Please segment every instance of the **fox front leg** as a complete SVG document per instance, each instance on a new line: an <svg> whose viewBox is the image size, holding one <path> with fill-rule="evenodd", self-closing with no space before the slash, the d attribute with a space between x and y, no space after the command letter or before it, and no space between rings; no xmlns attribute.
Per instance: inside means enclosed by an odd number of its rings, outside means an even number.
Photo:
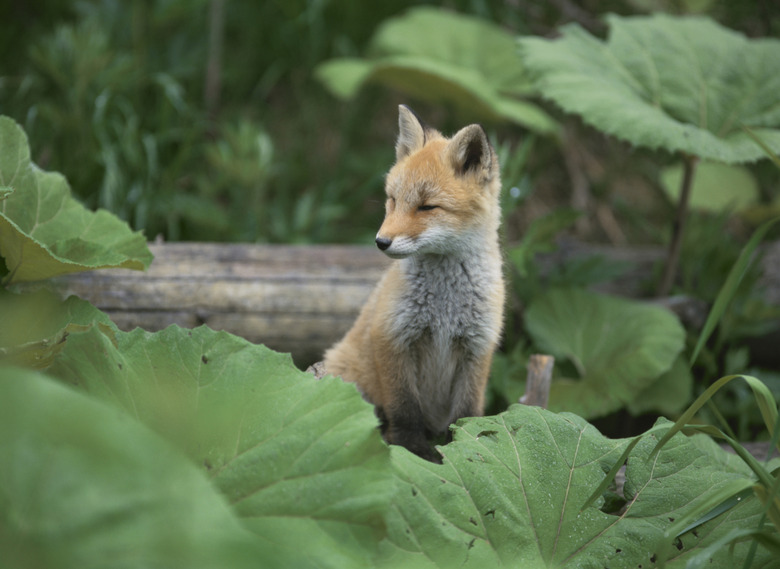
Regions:
<svg viewBox="0 0 780 569"><path fill-rule="evenodd" d="M484 395L488 381L492 358L492 351L480 356L465 358L460 361L455 373L456 379L452 409L451 423L456 423L460 418L482 416L484 412ZM452 431L448 430L447 442L452 441Z"/></svg>
<svg viewBox="0 0 780 569"><path fill-rule="evenodd" d="M388 443L399 445L424 459L435 462L441 462L441 458L433 449L429 441L423 413L419 404L412 394L404 390L399 390L393 402L381 411L386 420L387 426L385 433L385 437Z"/></svg>

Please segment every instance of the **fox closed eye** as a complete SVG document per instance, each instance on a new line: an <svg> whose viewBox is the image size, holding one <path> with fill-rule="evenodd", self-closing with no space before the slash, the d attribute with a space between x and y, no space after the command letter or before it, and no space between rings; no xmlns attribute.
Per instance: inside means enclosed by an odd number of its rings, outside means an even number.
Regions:
<svg viewBox="0 0 780 569"><path fill-rule="evenodd" d="M417 210L420 211L430 211L439 207L440 206L435 205L425 204L426 205L422 205L418 206Z"/></svg>

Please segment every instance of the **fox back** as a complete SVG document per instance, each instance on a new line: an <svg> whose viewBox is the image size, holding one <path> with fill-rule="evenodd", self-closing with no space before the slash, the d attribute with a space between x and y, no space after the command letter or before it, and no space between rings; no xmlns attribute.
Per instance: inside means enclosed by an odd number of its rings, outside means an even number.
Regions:
<svg viewBox="0 0 780 569"><path fill-rule="evenodd" d="M375 241L381 251L396 260L382 277L348 334L325 354L324 366L328 372L356 383L365 398L376 406L388 442L402 445L426 459L435 459L429 443L430 438L447 432L448 426L461 417L481 415L485 390L493 353L499 341L503 319L504 287L498 236L500 179L497 158L481 126L466 126L449 139L427 127L405 106L399 107L399 135L396 147L396 162L386 177L386 214Z"/></svg>

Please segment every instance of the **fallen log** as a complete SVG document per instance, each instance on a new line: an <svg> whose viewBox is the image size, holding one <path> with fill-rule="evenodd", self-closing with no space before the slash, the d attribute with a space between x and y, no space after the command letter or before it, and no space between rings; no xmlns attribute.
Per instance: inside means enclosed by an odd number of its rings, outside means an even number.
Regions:
<svg viewBox="0 0 780 569"><path fill-rule="evenodd" d="M262 343L278 351L292 353L299 366L321 358L322 352L346 332L389 260L372 247L318 246L273 246L238 244L175 243L149 244L155 258L148 272L106 270L68 275L54 280L55 289L64 296L74 295L87 300L108 314L121 330L131 330L137 326L154 332L172 324L190 328L205 324L216 330L225 330L257 343Z"/></svg>
<svg viewBox="0 0 780 569"><path fill-rule="evenodd" d="M108 314L121 330L131 330L137 326L153 332L174 323L187 328L205 324L216 330L225 330L279 351L292 353L297 365L304 367L321 359L323 351L347 331L383 271L391 261L373 247L333 245L323 246L304 246L192 243L149 243L155 258L149 271L105 270L74 274L54 279L53 284L63 296L76 295L89 301ZM663 250L655 248L624 248L587 246L577 243L564 243L556 252L539 258L542 270L578 257L600 253L610 259L631 261L635 266L622 277L609 282L602 290L628 297L644 296L656 262L663 258ZM780 244L774 243L765 261L769 292L780 303L780 277L774 264L780 256ZM677 311L676 302L667 307Z"/></svg>

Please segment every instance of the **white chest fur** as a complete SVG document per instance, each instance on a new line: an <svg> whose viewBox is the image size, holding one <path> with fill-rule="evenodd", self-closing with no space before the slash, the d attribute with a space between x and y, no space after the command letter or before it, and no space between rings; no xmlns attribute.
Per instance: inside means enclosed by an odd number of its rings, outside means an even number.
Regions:
<svg viewBox="0 0 780 569"><path fill-rule="evenodd" d="M432 430L444 431L452 420L458 403L468 388L474 360L484 357L486 352L495 348L501 326L501 301L496 302L496 288L501 285L501 264L490 257L463 259L445 256L427 256L403 261L403 272L406 286L393 319L393 335L402 352L410 354L410 377L414 378L410 389L417 397Z"/></svg>

